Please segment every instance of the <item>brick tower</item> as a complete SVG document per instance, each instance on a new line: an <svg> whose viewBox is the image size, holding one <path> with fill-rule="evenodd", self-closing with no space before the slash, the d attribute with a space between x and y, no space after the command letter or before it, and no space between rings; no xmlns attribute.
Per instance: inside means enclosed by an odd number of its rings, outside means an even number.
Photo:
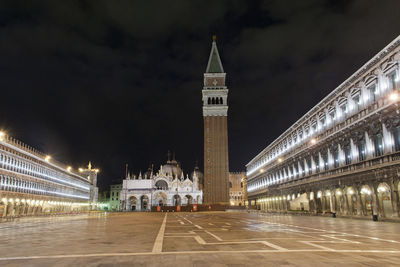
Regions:
<svg viewBox="0 0 400 267"><path fill-rule="evenodd" d="M228 89L225 85L225 80L226 74L224 71L217 48L215 35L214 37L206 71L204 74L204 86L202 91L203 107L204 131L204 203L209 204L229 204L229 172L228 149L228 139L227 116L228 107L227 103Z"/></svg>

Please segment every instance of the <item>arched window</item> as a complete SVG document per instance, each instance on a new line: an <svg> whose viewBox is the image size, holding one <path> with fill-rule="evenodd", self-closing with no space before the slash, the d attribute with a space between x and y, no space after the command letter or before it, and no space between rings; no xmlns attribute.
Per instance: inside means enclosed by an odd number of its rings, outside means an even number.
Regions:
<svg viewBox="0 0 400 267"><path fill-rule="evenodd" d="M212 98L212 104L215 104L215 98Z"/></svg>
<svg viewBox="0 0 400 267"><path fill-rule="evenodd" d="M241 188L243 188L243 182L241 182Z"/></svg>
<svg viewBox="0 0 400 267"><path fill-rule="evenodd" d="M219 98L217 96L216 101L217 106L219 103Z"/></svg>
<svg viewBox="0 0 400 267"><path fill-rule="evenodd" d="M223 104L223 100L221 96L220 98L220 104L222 105Z"/></svg>
<svg viewBox="0 0 400 267"><path fill-rule="evenodd" d="M211 98L208 98L208 105L212 104L211 103Z"/></svg>
<svg viewBox="0 0 400 267"><path fill-rule="evenodd" d="M156 182L155 187L156 185L157 190L168 190L168 186L167 182L163 180L160 180Z"/></svg>

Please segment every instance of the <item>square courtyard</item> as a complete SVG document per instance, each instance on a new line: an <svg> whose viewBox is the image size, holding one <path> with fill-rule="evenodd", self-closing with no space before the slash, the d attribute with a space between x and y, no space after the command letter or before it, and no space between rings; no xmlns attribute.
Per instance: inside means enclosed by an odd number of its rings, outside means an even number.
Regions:
<svg viewBox="0 0 400 267"><path fill-rule="evenodd" d="M400 265L400 232L398 223L368 221L326 217L277 215L237 212L162 213L149 213L133 212L129 213L100 213L88 215L42 217L38 218L25 218L12 222L0 223L0 266L195 266L309 266L313 264L319 266L393 266Z"/></svg>

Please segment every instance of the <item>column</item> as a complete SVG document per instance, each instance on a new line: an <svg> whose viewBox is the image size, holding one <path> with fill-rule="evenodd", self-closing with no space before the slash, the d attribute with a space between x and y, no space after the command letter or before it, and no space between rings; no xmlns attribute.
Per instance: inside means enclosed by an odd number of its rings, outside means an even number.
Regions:
<svg viewBox="0 0 400 267"><path fill-rule="evenodd" d="M356 195L357 209L357 215L360 216L364 215L362 201L362 197L359 191L358 190Z"/></svg>
<svg viewBox="0 0 400 267"><path fill-rule="evenodd" d="M309 212L312 213L313 211L313 205L312 201L314 201L310 199L310 192L306 192L308 201L309 208Z"/></svg>
<svg viewBox="0 0 400 267"><path fill-rule="evenodd" d="M398 218L399 216L399 211L398 200L399 202L398 196L398 192L392 182L391 185L391 202L393 211L392 215L393 213L392 217Z"/></svg>
<svg viewBox="0 0 400 267"><path fill-rule="evenodd" d="M349 203L348 195L346 191L342 191L346 193L343 193L343 207L344 211L343 211L345 215L349 215L350 212L348 211L350 210ZM350 195L350 199L351 201L351 197Z"/></svg>
<svg viewBox="0 0 400 267"><path fill-rule="evenodd" d="M4 205L4 210L2 216L2 217L6 217L7 215L8 205L8 201L7 201L4 203L5 207Z"/></svg>
<svg viewBox="0 0 400 267"><path fill-rule="evenodd" d="M327 213L326 212L326 202L325 204L326 200L326 198L323 194L321 197L321 207L322 205L321 209L323 214Z"/></svg>
<svg viewBox="0 0 400 267"><path fill-rule="evenodd" d="M371 192L372 206L372 214L374 215L378 215L382 216L380 211L379 210L378 201L378 197L376 193L375 189L374 187L374 192Z"/></svg>
<svg viewBox="0 0 400 267"><path fill-rule="evenodd" d="M336 204L336 198L335 193L334 191L330 191L329 202L330 200L330 210L332 213L336 213L337 209Z"/></svg>

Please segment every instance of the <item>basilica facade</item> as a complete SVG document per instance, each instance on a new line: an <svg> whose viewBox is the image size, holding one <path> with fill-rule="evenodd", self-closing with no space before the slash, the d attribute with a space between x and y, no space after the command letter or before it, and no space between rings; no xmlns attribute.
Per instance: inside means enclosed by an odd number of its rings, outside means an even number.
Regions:
<svg viewBox="0 0 400 267"><path fill-rule="evenodd" d="M185 175L179 164L175 159L171 160L168 159L167 163L160 166L160 168L155 174L151 168L146 172L142 174L141 172L137 175L128 175L123 181L122 189L120 196L122 210L129 211L150 211L152 206L177 206L195 204L202 204L203 200L202 181L203 175L197 167L189 174Z"/></svg>

